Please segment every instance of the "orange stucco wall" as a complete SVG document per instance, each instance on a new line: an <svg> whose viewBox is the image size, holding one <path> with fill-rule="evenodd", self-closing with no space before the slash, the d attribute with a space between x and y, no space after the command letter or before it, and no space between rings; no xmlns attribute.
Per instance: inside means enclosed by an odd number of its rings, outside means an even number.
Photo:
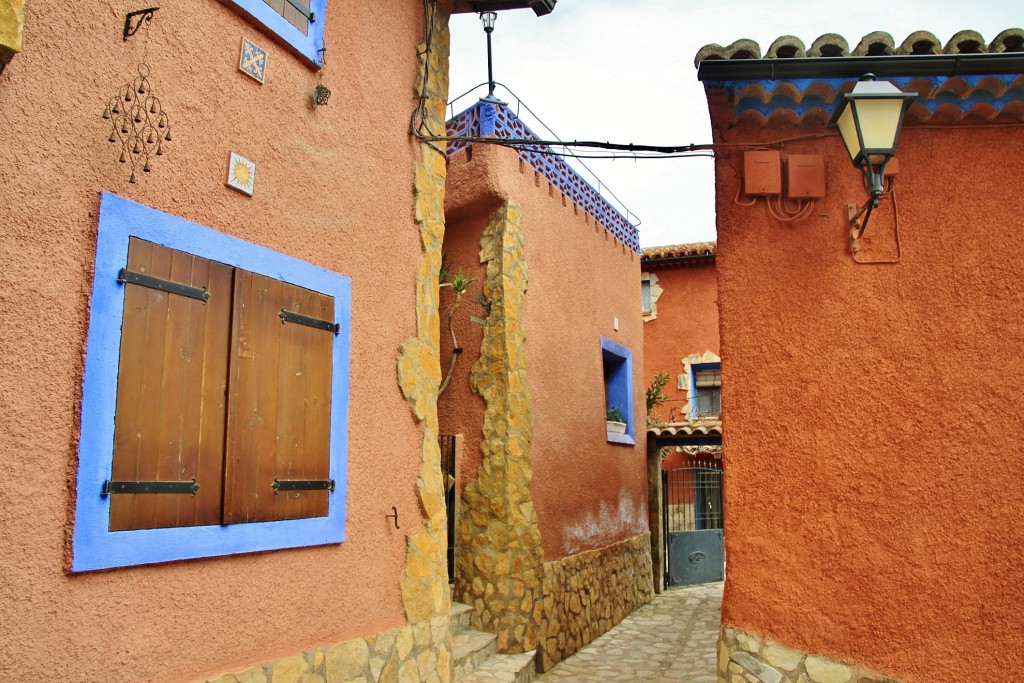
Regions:
<svg viewBox="0 0 1024 683"><path fill-rule="evenodd" d="M449 268L455 273L461 268L464 274L472 280L454 316L456 337L463 352L457 361L448 387L438 400L439 424L442 433L460 433L463 437L463 446L458 463L458 496L468 481L475 479L482 457L480 446L482 438L481 429L485 407L484 399L470 390L470 378L472 366L479 357L484 326L472 321L471 316L481 321L485 316L485 310L479 301L486 278L486 268L479 258L481 236L487 225L488 215L484 212L468 214L456 219L446 216L444 250ZM442 288L440 294L442 316L441 325L440 363L443 378L450 369L453 345L449 325L448 311L454 299L454 292L449 288ZM458 191L453 185L448 189L449 193Z"/></svg>
<svg viewBox="0 0 1024 683"><path fill-rule="evenodd" d="M905 127L899 146L898 217L904 258L898 265L857 265L850 256L844 203L867 200L861 181L835 135L786 146L785 152L825 154L827 194L807 221L784 225L767 217L763 204L744 208L733 203L738 181L727 154L717 161L718 261L723 356L729 364L724 387L728 570L722 620L797 648L865 666L908 682L1010 680L1024 665L1020 645L1024 539L1024 488L1019 445L1024 419L1017 406L1024 381L1024 361L1020 353L1024 314L1020 178L1024 173L1022 128L965 125L957 127ZM804 129L726 125L732 114L722 92L709 93L715 142L752 143L806 133ZM865 257L884 258L895 255L893 202L886 199L866 230L873 243Z"/></svg>
<svg viewBox="0 0 1024 683"><path fill-rule="evenodd" d="M525 299L526 363L534 424L532 444L533 477L531 491L540 527L545 562L603 546L647 531L642 327L639 284L640 258L616 240L526 164L521 164L514 150L475 145L470 158L462 152L449 162L446 247L453 266L478 261L479 239L490 211L506 198L520 205L529 284ZM633 356L634 409L638 427L635 447L606 442L604 391L600 340L603 336L632 350ZM467 434L466 462L462 481L467 481L479 465L479 434L484 403L471 393L465 376L479 353L480 326L468 323L474 330L458 339L466 349L458 375L438 405L442 430ZM480 279L463 307L480 316L480 307L474 302ZM447 362L450 340L442 340L442 367ZM619 331L613 330L613 317L619 318Z"/></svg>
<svg viewBox="0 0 1024 683"><path fill-rule="evenodd" d="M675 419L688 419L684 413L687 397L686 389L679 390L677 377L684 372L683 359L692 354L703 354L706 350L720 356L718 320L717 276L714 261L682 265L644 266L643 270L657 276L657 286L663 290L655 305L658 316L644 323L644 377L645 387L650 385L653 378L660 370L668 373L670 379L662 390L668 400L654 411L658 418L667 421L674 414Z"/></svg>
<svg viewBox="0 0 1024 683"><path fill-rule="evenodd" d="M148 59L153 87L171 118L174 139L137 184L130 185L100 115L108 98L135 73L147 31L123 43L123 3L35 0L27 4L24 52L0 75L0 218L4 275L0 439L0 516L0 678L7 680L188 680L395 627L405 622L399 590L404 567L406 534L417 531L421 514L415 487L422 438L394 377L398 345L416 335L414 281L422 250L413 215L413 164L419 149L407 134L419 61L415 45L423 40L423 8L416 3L331 2L325 15L328 68L323 81L335 92L328 107L316 111L308 104L316 70L276 44L264 30L217 1L163 4L149 30ZM102 189L352 277L353 286L347 541L336 545L69 575L66 549L72 530L79 412L99 197ZM224 186L230 149L257 162L256 193L252 199ZM238 72L239 44L244 35L270 51L267 81L263 86ZM384 516L397 505L402 528L397 531Z"/></svg>

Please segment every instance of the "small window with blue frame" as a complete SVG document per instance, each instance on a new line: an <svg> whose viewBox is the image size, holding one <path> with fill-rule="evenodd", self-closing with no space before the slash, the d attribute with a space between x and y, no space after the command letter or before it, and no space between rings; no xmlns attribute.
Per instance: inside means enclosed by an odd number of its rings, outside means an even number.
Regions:
<svg viewBox="0 0 1024 683"><path fill-rule="evenodd" d="M697 418L707 417L711 418L721 416L721 370L720 363L705 363L691 365L691 394L693 398L691 402L691 418Z"/></svg>
<svg viewBox="0 0 1024 683"><path fill-rule="evenodd" d="M632 353L628 348L602 337L601 342L603 375L605 394L607 433L607 442L635 445L635 420L633 406L633 378ZM622 432L612 429L613 423L622 423L626 426Z"/></svg>

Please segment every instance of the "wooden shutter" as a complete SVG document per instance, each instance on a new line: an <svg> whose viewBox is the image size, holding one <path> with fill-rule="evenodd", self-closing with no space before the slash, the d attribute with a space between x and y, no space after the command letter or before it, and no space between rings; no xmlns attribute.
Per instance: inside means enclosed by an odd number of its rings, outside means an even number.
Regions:
<svg viewBox="0 0 1024 683"><path fill-rule="evenodd" d="M334 323L334 298L236 268L232 330L232 353L226 445L224 502L223 520L224 524L327 516L329 493L325 490L274 491L274 481L328 481L330 460L330 413L334 332L296 322L283 321L281 310Z"/></svg>
<svg viewBox="0 0 1024 683"><path fill-rule="evenodd" d="M213 524L220 522L229 338L232 300L232 267L131 237L126 271L207 290L207 302L130 281L126 282L116 405L112 481L134 482L195 480L200 486L194 497L187 493L136 494L120 493L111 494L110 531Z"/></svg>

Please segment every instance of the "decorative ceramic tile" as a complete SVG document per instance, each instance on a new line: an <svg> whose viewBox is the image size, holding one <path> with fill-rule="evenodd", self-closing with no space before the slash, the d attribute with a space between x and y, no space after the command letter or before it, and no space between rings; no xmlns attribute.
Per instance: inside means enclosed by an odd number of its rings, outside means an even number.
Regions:
<svg viewBox="0 0 1024 683"><path fill-rule="evenodd" d="M268 58L268 53L264 50L247 39L243 37L241 45L241 50L239 68L242 72L248 75L263 84L265 77Z"/></svg>
<svg viewBox="0 0 1024 683"><path fill-rule="evenodd" d="M226 181L227 185L251 196L254 190L256 167L255 163L231 151L229 159L228 175Z"/></svg>

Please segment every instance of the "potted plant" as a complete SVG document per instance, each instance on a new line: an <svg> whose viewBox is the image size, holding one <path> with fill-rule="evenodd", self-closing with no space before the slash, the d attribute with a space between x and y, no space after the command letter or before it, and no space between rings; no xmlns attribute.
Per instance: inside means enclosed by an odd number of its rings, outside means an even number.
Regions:
<svg viewBox="0 0 1024 683"><path fill-rule="evenodd" d="M623 434L626 432L626 419L621 411L618 407L610 407L606 413L606 422L607 432Z"/></svg>

